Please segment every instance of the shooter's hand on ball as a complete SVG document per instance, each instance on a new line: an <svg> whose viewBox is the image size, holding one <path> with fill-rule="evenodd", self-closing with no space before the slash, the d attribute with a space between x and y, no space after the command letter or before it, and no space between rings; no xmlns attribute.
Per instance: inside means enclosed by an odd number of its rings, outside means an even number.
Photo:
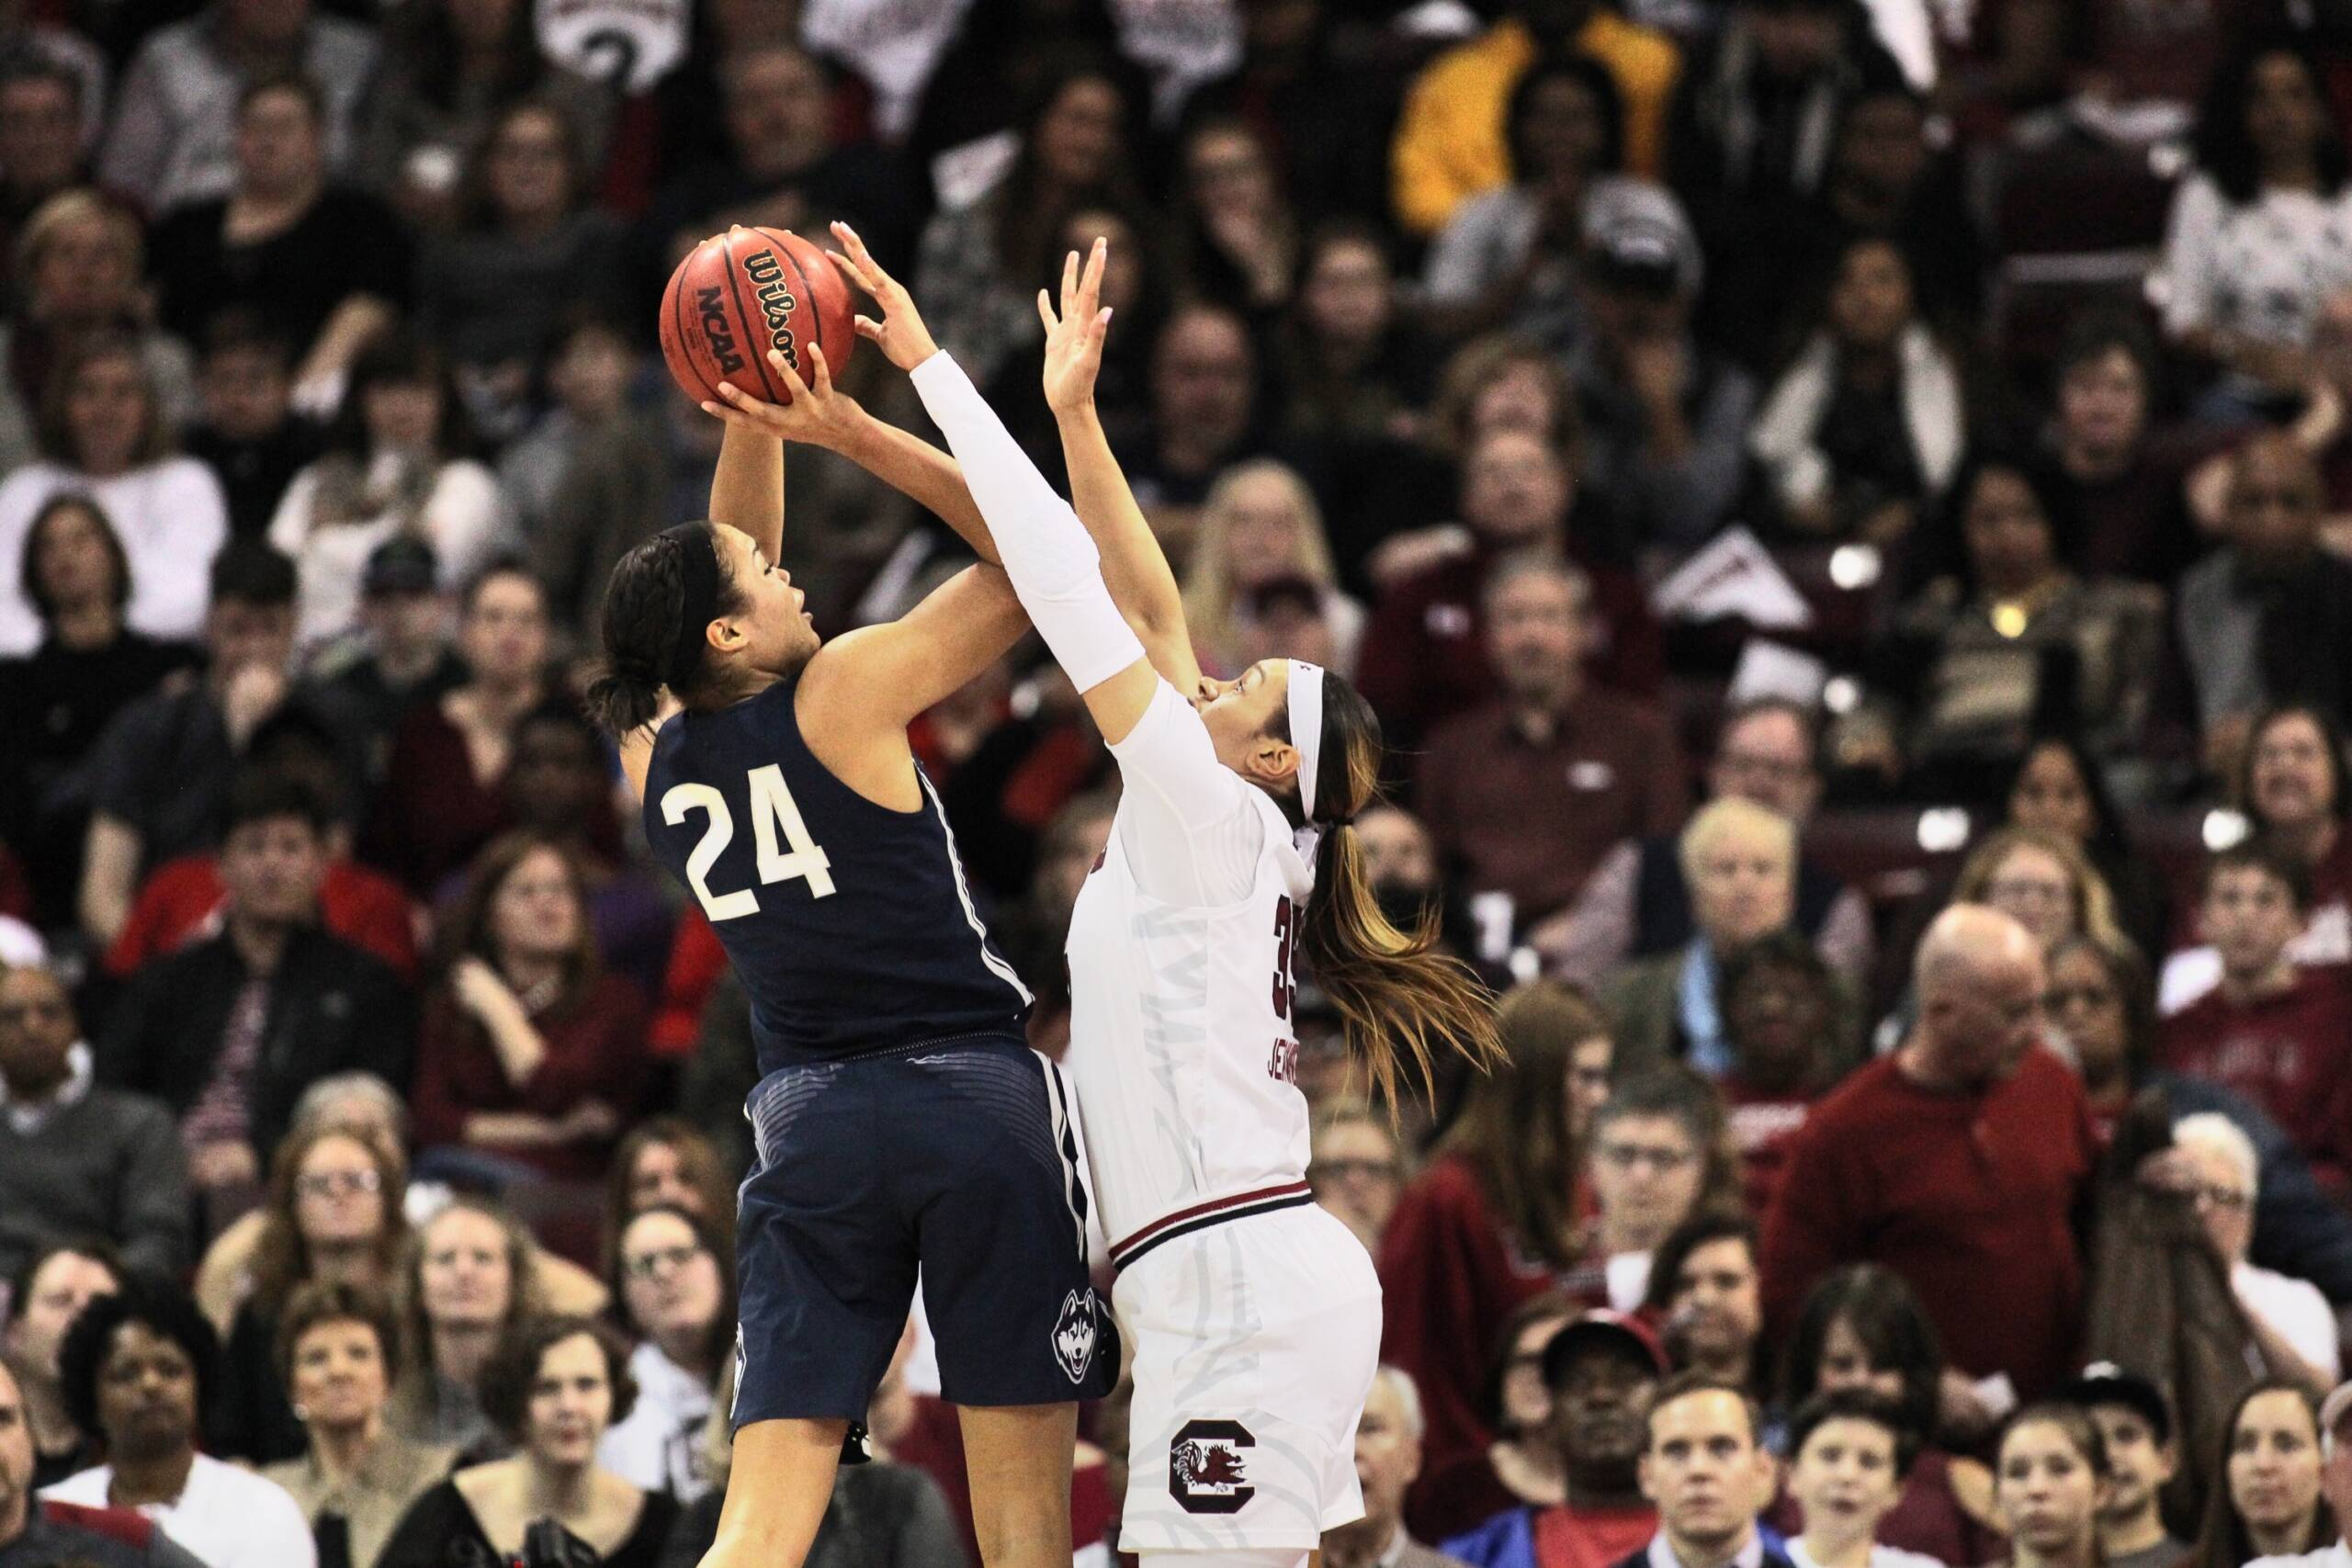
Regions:
<svg viewBox="0 0 2352 1568"><path fill-rule="evenodd" d="M1080 255L1074 251L1065 258L1058 314L1045 289L1038 291L1038 310L1046 333L1043 384L1046 404L1057 416L1077 411L1092 400L1111 311L1099 308L1100 291L1107 259L1107 242L1097 238L1081 271Z"/></svg>
<svg viewBox="0 0 2352 1568"><path fill-rule="evenodd" d="M752 428L783 440L842 451L869 417L857 400L835 389L822 347L811 341L804 346L814 384L806 384L781 350L767 350L768 369L789 396L785 404L769 403L749 394L729 380L719 385L724 402L705 401L704 410L731 425Z"/></svg>
<svg viewBox="0 0 2352 1568"><path fill-rule="evenodd" d="M846 251L825 253L845 277L871 297L883 314L879 321L861 314L854 319L854 332L875 344L893 366L910 372L939 351L906 288L876 264L862 241L846 223L835 221L831 231Z"/></svg>

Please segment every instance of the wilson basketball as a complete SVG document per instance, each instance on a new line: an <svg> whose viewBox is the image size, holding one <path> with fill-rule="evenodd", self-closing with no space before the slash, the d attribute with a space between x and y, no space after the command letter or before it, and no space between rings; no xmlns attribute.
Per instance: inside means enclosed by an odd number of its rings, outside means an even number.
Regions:
<svg viewBox="0 0 2352 1568"><path fill-rule="evenodd" d="M837 377L854 350L850 287L819 247L789 231L738 227L703 241L681 262L668 284L662 305L660 339L666 363L678 386L697 401L721 401L717 385L723 379L765 402L788 403L790 392L765 357L770 347L779 350L804 383L813 378L805 348L814 343Z"/></svg>

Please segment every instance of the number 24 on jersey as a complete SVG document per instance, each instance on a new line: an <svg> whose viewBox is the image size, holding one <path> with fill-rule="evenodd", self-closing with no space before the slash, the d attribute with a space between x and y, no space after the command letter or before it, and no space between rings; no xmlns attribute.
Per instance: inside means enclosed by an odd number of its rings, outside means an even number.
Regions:
<svg viewBox="0 0 2352 1568"><path fill-rule="evenodd" d="M835 893L828 855L812 839L776 763L752 770L747 776L760 884L769 885L806 878L811 898L824 898ZM757 913L759 898L751 887L716 894L707 884L707 874L732 840L736 829L726 797L713 784L684 782L664 792L662 801L662 818L672 826L683 826L689 811L706 813L707 828L686 863L687 877L707 918L715 923ZM778 848L778 827L788 850Z"/></svg>

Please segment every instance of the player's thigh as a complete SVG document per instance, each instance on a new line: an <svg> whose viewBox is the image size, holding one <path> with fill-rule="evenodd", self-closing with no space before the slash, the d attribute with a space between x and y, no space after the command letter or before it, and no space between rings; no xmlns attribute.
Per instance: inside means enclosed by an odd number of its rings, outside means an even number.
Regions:
<svg viewBox="0 0 2352 1568"><path fill-rule="evenodd" d="M929 1164L907 1173L903 1201L916 1218L925 1306L938 1348L942 1393L964 1406L1023 1406L1102 1397L1117 1377L1116 1332L1091 1281L1086 1253L1087 1193L1080 1178L1068 1089L1054 1065L1026 1048L939 1055L910 1061L891 1106L900 1140L928 1137Z"/></svg>
<svg viewBox="0 0 2352 1568"><path fill-rule="evenodd" d="M854 1062L778 1071L763 1081L750 1100L759 1157L738 1199L739 1377L733 1418L737 1427L775 1419L862 1419L905 1327L918 1269L915 1238L890 1189L890 1156L875 1147L876 1104L888 1087L866 1063Z"/></svg>

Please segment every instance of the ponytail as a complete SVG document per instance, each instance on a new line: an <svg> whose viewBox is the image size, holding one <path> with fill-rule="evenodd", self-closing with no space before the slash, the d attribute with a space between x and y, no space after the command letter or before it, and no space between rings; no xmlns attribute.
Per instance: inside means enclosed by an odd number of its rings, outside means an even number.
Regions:
<svg viewBox="0 0 2352 1568"><path fill-rule="evenodd" d="M608 582L602 611L602 638L606 657L582 699L590 717L607 734L616 739L650 725L660 711L665 682L663 672L682 642L691 578L697 564L687 556L690 544L707 550L717 573L705 583L714 616L739 613L745 604L713 541L691 541L683 536L697 527L707 532L713 526L707 523L673 528L639 543L616 563ZM673 693L691 707L713 684L714 670L703 660Z"/></svg>
<svg viewBox="0 0 2352 1568"><path fill-rule="evenodd" d="M1347 682L1326 671L1323 681L1320 760L1310 818L1322 826L1315 857L1316 881L1299 928L1299 948L1316 982L1340 1013L1349 1049L1363 1060L1376 1088L1394 1111L1399 1104L1400 1068L1408 1058L1424 1093L1434 1097L1434 1059L1439 1047L1449 1048L1485 1072L1504 1062L1492 993L1464 963L1438 951L1438 919L1430 909L1407 931L1389 920L1374 895L1353 818L1376 799L1382 751L1377 716Z"/></svg>

